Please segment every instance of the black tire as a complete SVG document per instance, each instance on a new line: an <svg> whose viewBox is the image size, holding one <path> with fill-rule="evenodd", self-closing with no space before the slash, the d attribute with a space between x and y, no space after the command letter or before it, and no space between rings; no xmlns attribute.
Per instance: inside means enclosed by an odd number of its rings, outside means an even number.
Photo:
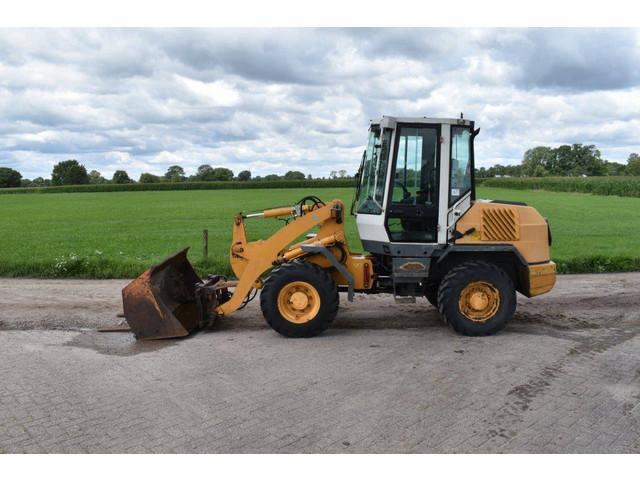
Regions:
<svg viewBox="0 0 640 480"><path fill-rule="evenodd" d="M271 274L265 282L260 298L262 312L267 322L272 328L283 336L296 338L316 336L328 328L335 318L339 305L339 297L336 285L329 273L317 265L301 261L293 261L273 270ZM304 282L310 285L317 291L319 298L319 309L313 317L303 323L295 323L287 319L281 312L278 305L278 299L281 291L294 282Z"/></svg>
<svg viewBox="0 0 640 480"><path fill-rule="evenodd" d="M512 317L516 308L516 291L512 280L504 270L493 264L481 261L469 261L456 266L443 277L438 292L438 298L439 310L444 320L458 333L469 336L479 336L493 334L501 330ZM498 306L489 302L490 306L480 312L481 314L491 315L481 320L474 320L461 311L460 305L461 295L466 287L473 288L470 284L479 285L489 289L493 295L498 292Z"/></svg>
<svg viewBox="0 0 640 480"><path fill-rule="evenodd" d="M425 297L429 302L432 306L438 309L438 290L437 286L433 286L435 287L428 287L425 291Z"/></svg>

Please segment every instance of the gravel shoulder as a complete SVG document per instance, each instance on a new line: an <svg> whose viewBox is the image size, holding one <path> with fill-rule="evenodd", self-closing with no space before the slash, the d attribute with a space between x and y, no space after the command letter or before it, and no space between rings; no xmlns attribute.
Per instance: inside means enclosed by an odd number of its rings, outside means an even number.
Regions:
<svg viewBox="0 0 640 480"><path fill-rule="evenodd" d="M116 316L122 311L120 290L127 284L128 280L53 280L0 278L0 330L24 330L33 329L56 330L84 330L113 325L120 321ZM519 295L517 313L506 330L532 331L549 328L560 331L582 330L624 325L639 326L640 296L636 293L640 280L640 273L623 273L619 274L561 275L553 291L548 294L530 299ZM442 325L437 311L421 298L414 304L395 304L391 295L357 295L354 302L350 303L342 296L340 309L333 328L387 329L392 328L424 328ZM259 308L259 301L255 300L245 308L220 322L213 329L268 329Z"/></svg>

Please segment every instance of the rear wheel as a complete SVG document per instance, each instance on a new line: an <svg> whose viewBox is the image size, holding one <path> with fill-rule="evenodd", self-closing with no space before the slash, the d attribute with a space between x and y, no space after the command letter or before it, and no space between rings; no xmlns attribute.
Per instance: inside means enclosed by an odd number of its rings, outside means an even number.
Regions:
<svg viewBox="0 0 640 480"><path fill-rule="evenodd" d="M301 261L294 261L274 270L266 281L261 293L261 309L268 324L277 332L288 337L311 337L319 334L328 328L336 316L339 304L338 290L331 276L324 270L317 265Z"/></svg>
<svg viewBox="0 0 640 480"><path fill-rule="evenodd" d="M464 263L455 267L443 277L438 292L438 307L444 319L455 331L464 335L473 336L487 335L499 332L512 317L515 311L517 301L515 287L509 275L502 269L490 263L478 261Z"/></svg>

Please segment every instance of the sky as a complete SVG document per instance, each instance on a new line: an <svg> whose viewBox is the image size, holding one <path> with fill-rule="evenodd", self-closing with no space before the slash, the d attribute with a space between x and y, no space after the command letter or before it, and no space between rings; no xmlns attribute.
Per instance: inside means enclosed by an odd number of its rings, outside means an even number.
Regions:
<svg viewBox="0 0 640 480"><path fill-rule="evenodd" d="M457 117L462 113L482 129L476 140L476 167L519 163L528 147L574 143L596 144L606 159L625 163L629 153L640 152L640 29L399 29L0 29L0 165L20 170L24 178L49 177L54 163L72 158L110 178L115 170L124 169L136 180L142 171L162 175L170 165L179 164L191 175L201 164L251 171L254 176L298 170L320 177L340 169L355 173L365 144L369 120L383 115Z"/></svg>

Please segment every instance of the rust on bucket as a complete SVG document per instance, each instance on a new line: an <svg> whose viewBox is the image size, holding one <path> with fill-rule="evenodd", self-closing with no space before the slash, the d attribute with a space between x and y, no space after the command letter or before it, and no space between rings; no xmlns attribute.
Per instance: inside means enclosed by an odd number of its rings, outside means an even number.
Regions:
<svg viewBox="0 0 640 480"><path fill-rule="evenodd" d="M196 284L201 283L200 279L187 259L187 247L144 272L122 290L124 314L125 318L136 338L143 340L183 337L188 335L198 327L200 318L196 294Z"/></svg>

